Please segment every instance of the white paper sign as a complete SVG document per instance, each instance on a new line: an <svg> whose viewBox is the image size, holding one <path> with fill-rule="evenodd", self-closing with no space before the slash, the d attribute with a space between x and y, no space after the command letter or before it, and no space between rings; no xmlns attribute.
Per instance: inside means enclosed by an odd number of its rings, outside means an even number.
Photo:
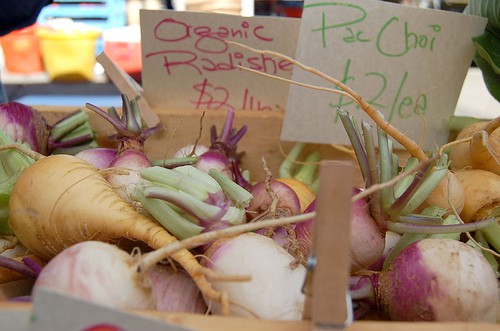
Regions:
<svg viewBox="0 0 500 331"><path fill-rule="evenodd" d="M373 0L329 1L305 0L296 56L297 61L320 70L342 82L355 91L385 117L392 124L428 149L445 142L448 136L447 121L454 111L465 76L472 61L474 50L471 38L484 32L486 20L480 17L431 9L422 9ZM291 141L350 144L336 113L338 105L348 111L360 121L364 119L371 121L349 97L291 85L281 139ZM336 86L298 68L293 71L293 80L331 88Z"/></svg>

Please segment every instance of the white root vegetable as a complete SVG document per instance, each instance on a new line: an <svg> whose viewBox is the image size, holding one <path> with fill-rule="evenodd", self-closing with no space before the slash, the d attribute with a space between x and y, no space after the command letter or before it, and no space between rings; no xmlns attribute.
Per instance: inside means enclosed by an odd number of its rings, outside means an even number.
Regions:
<svg viewBox="0 0 500 331"><path fill-rule="evenodd" d="M135 259L126 252L114 245L98 241L86 241L74 245L61 252L44 266L34 285L34 293L38 289L43 288L53 290L88 301L119 309L154 309L156 304L154 293L149 278L143 273L139 273L133 267Z"/></svg>
<svg viewBox="0 0 500 331"><path fill-rule="evenodd" d="M206 265L214 270L229 274L251 275L251 282L239 282L217 281L212 284L217 291L225 291L228 295L231 315L239 316L254 317L262 319L298 320L302 318L303 307L305 298L301 290L305 278L306 270L301 264L294 268L290 266L295 259L273 240L265 236L254 233L244 233L233 238L217 240L206 253L207 257ZM206 298L207 303L213 314L222 314L222 309L219 303Z"/></svg>

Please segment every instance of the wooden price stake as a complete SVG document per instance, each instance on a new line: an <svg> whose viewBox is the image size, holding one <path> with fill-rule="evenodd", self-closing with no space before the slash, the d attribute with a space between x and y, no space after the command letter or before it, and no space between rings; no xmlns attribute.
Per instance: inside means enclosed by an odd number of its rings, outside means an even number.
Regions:
<svg viewBox="0 0 500 331"><path fill-rule="evenodd" d="M303 290L306 296L304 314L304 319L312 320L313 330L324 330L343 329L349 326L353 321L351 301L348 289L350 269L350 225L352 190L354 183L354 167L350 162L336 161L323 161L320 166L320 183L314 228L313 249L308 261L308 271Z"/></svg>
<svg viewBox="0 0 500 331"><path fill-rule="evenodd" d="M129 99L137 98L137 102L140 110L141 110L141 116L145 123L150 127L157 126L160 122L159 116L153 111L145 99L142 95L143 89L110 58L103 52L96 57L96 59L103 67L106 73L110 79L122 94L126 94Z"/></svg>

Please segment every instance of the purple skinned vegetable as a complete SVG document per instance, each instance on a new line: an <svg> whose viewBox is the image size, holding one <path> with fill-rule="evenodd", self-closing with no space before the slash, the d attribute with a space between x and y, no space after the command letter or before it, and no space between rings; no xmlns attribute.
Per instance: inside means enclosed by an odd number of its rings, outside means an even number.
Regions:
<svg viewBox="0 0 500 331"><path fill-rule="evenodd" d="M0 127L15 141L29 144L30 148L34 151L44 155L49 155L56 151L74 155L75 148L78 150L89 146L93 146L95 136L88 122L88 114L81 110L70 113L54 124L50 125L41 113L34 108L18 102L0 103Z"/></svg>
<svg viewBox="0 0 500 331"><path fill-rule="evenodd" d="M480 322L495 323L497 318L499 297L496 275L493 269L481 253L472 247L457 240L446 238L428 238L415 242L404 248L387 269L367 275L357 277L350 287L351 295L354 301L369 302L388 316L391 320L406 321L445 321Z"/></svg>
<svg viewBox="0 0 500 331"><path fill-rule="evenodd" d="M161 128L160 126L149 128L144 128L142 124L142 120L139 107L135 99L129 100L125 94L122 94L122 116L119 115L114 107L110 107L107 112L97 106L87 103L86 107L95 112L105 119L115 128L117 133L109 138L118 140L118 146L115 157L110 161L108 167L122 168L128 170L128 174L111 173L106 175L106 179L124 200L130 203L134 202L130 195L135 186L142 181L139 170L153 166L151 162L144 152L144 143L148 137ZM96 154L101 151L95 151Z"/></svg>

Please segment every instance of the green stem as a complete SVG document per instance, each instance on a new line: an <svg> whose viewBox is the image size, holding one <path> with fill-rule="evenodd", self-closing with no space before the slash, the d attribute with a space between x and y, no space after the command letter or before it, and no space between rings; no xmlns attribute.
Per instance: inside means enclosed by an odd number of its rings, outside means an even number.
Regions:
<svg viewBox="0 0 500 331"><path fill-rule="evenodd" d="M320 160L320 154L317 150L308 155L304 161L305 164L301 165L299 169L294 176L294 178L304 183L309 186L313 183L317 175L318 163Z"/></svg>
<svg viewBox="0 0 500 331"><path fill-rule="evenodd" d="M490 252L485 250L480 247L476 247L478 246L476 244L471 242L471 245L476 248L480 250L481 254L485 257L488 262L492 267L498 278L499 274L499 269L498 271L499 266L498 262L495 256ZM487 240L484 236L481 231L477 231L474 236L474 239L483 247L489 248L489 244Z"/></svg>
<svg viewBox="0 0 500 331"><path fill-rule="evenodd" d="M232 180L230 179L215 168L211 168L208 173L211 177L215 179L221 187L224 192L233 202L238 208L246 208L249 204L253 196L252 194Z"/></svg>
<svg viewBox="0 0 500 331"><path fill-rule="evenodd" d="M67 136L73 131L82 126L87 124L86 128L90 128L89 120L89 115L85 112L81 110L73 113L54 125L51 129L50 137L55 141L58 141ZM91 129L90 129L90 133L94 134Z"/></svg>
<svg viewBox="0 0 500 331"><path fill-rule="evenodd" d="M390 181L392 178L392 153L390 152L388 138L387 133L377 126L377 131L379 151L379 169L380 183L384 183ZM394 191L393 186L389 186L391 187L386 187L381 190L381 196L382 208L385 210L390 207L393 203L395 199Z"/></svg>
<svg viewBox="0 0 500 331"><path fill-rule="evenodd" d="M408 214L412 212L425 201L425 200L439 184L443 178L447 175L448 171L448 158L447 154L443 154L440 159L437 165L433 167L430 174L425 176L422 183L411 197L409 201L401 211L402 215Z"/></svg>
<svg viewBox="0 0 500 331"><path fill-rule="evenodd" d="M190 175L181 172L183 167L179 167L174 169L168 169L158 166L153 166L141 170L141 176L145 179L155 183L162 184L185 192L193 196L202 201L206 201L209 197L210 194L223 194L222 189L217 182L206 173L202 171L191 171Z"/></svg>
<svg viewBox="0 0 500 331"><path fill-rule="evenodd" d="M442 224L436 225L427 224L425 225L404 223L400 222L388 222L387 229L391 231L399 233L420 234L443 234L458 233L473 232L487 227L497 221L493 218L483 220L470 223L449 224L447 225Z"/></svg>
<svg viewBox="0 0 500 331"><path fill-rule="evenodd" d="M279 177L282 178L292 178L293 176L293 168L298 157L303 150L306 144L302 142L296 142L292 147L288 153L287 156L282 162L279 169Z"/></svg>
<svg viewBox="0 0 500 331"><path fill-rule="evenodd" d="M490 245L498 252L500 252L500 225L496 222L486 228L481 229L480 231Z"/></svg>
<svg viewBox="0 0 500 331"><path fill-rule="evenodd" d="M192 165L196 163L198 159L198 157L180 157L178 158L173 158L158 160L153 160L152 163L153 166L160 166L168 168L174 168L177 166L188 165Z"/></svg>
<svg viewBox="0 0 500 331"><path fill-rule="evenodd" d="M359 129L356 119L352 116L346 111L338 107L337 113L343 125L352 147L354 151L363 177L366 184L371 182L370 177L370 168L368 162L367 155Z"/></svg>
<svg viewBox="0 0 500 331"><path fill-rule="evenodd" d="M178 213L172 208L170 207L168 202L159 199L147 198L141 189L137 189L132 192L131 197L136 201L142 204L145 210L150 214L174 236L181 240L198 234L202 232L204 228L190 221Z"/></svg>
<svg viewBox="0 0 500 331"><path fill-rule="evenodd" d="M379 166L375 143L373 137L373 127L369 123L362 121L362 128L369 171L369 177L365 181L365 186L369 187L373 185L377 185L380 183ZM386 227L386 216L382 208L382 198L379 190L375 190L370 196L369 206L371 215L376 222L379 229L385 233Z"/></svg>
<svg viewBox="0 0 500 331"><path fill-rule="evenodd" d="M144 195L148 198L160 199L171 203L177 206L187 213L194 216L200 220L215 220L223 216L221 208L199 200L191 195L185 192L166 187L154 186L144 186L143 191Z"/></svg>

